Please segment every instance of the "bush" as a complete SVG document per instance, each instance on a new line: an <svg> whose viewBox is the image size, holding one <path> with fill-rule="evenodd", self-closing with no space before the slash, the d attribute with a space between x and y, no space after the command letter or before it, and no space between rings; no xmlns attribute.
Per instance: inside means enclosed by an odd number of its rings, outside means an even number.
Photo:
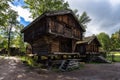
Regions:
<svg viewBox="0 0 120 80"><path fill-rule="evenodd" d="M26 56L21 56L21 60L28 65L32 67L40 67L40 64L37 63L38 57L36 56L32 57Z"/></svg>

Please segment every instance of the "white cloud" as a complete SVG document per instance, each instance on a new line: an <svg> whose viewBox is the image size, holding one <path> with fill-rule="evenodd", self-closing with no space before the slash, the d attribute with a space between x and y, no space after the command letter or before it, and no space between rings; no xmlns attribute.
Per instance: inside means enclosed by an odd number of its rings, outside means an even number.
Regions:
<svg viewBox="0 0 120 80"><path fill-rule="evenodd" d="M20 6L14 6L13 4L9 3L9 4L13 10L17 11L19 16L17 20L20 21L20 17L22 17L26 20L24 21L30 21L30 22L34 20L28 16L32 15L31 14L29 10L27 9L25 9Z"/></svg>
<svg viewBox="0 0 120 80"><path fill-rule="evenodd" d="M119 29L120 29L119 25L120 27L119 21L120 23L120 14L119 16L120 10L120 0L66 0L64 1L68 1L68 2L70 6L70 8L74 9L78 9L78 13L80 14L84 11L86 11L88 15L92 20L88 25L87 28L86 32L86 36L88 36L94 34L99 34L100 32L104 32L110 35Z"/></svg>
<svg viewBox="0 0 120 80"><path fill-rule="evenodd" d="M86 32L85 36L89 36L93 34L97 35L98 34L101 32L102 32L104 31L100 29L98 25L98 24L91 23L89 24L88 25L86 31Z"/></svg>
<svg viewBox="0 0 120 80"><path fill-rule="evenodd" d="M120 4L120 0L109 0L112 5L112 6L116 6Z"/></svg>

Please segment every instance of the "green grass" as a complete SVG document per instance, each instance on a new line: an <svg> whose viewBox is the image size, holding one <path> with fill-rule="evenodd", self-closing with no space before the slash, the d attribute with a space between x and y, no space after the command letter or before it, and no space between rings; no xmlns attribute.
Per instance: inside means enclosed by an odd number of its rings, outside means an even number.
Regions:
<svg viewBox="0 0 120 80"><path fill-rule="evenodd" d="M110 54L112 54L120 56L120 52L110 52Z"/></svg>
<svg viewBox="0 0 120 80"><path fill-rule="evenodd" d="M111 52L107 55L107 59L111 61L112 61L112 57L113 59L113 62L120 62L120 52ZM113 55L114 56L112 56L112 55Z"/></svg>

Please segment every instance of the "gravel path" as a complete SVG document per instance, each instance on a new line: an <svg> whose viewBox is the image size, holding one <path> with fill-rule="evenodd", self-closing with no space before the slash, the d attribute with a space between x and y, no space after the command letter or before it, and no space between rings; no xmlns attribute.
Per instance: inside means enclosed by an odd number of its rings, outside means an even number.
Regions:
<svg viewBox="0 0 120 80"><path fill-rule="evenodd" d="M58 72L53 72L45 70L31 69L27 66L23 64L22 63L18 58L12 57L7 57L3 59L4 58L0 57L0 80L120 80L120 63L106 64L85 64L84 67L79 70L72 71L68 72L62 72L56 73Z"/></svg>

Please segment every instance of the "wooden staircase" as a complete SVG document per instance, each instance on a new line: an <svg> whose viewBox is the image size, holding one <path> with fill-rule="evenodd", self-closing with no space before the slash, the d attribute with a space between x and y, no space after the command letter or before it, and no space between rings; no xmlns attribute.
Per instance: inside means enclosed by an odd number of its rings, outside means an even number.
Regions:
<svg viewBox="0 0 120 80"><path fill-rule="evenodd" d="M64 71L65 71L71 68L75 67L79 67L79 63L77 59L70 59L72 60L68 59L70 60L63 60L59 68L59 70Z"/></svg>
<svg viewBox="0 0 120 80"><path fill-rule="evenodd" d="M66 71L68 67L70 60L63 60L59 68L59 70L64 71Z"/></svg>

